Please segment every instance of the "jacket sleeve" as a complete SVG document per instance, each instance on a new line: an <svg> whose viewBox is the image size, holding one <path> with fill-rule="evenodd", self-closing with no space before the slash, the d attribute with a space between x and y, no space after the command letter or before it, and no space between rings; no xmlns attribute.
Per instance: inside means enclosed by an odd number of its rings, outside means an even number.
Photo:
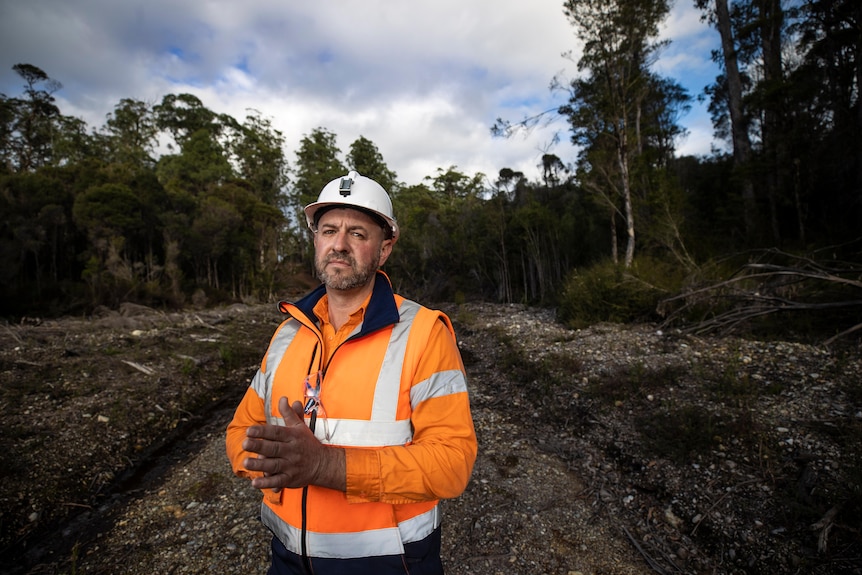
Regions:
<svg viewBox="0 0 862 575"><path fill-rule="evenodd" d="M406 446L396 446L373 450L350 448L346 449L347 479L347 499L352 502L374 501L396 504L456 497L461 494L468 484L477 453L477 441L470 408L463 365L453 334L445 323L436 320L427 346L423 352L413 379L411 395L413 407L411 419L414 430L413 442Z"/></svg>
<svg viewBox="0 0 862 575"><path fill-rule="evenodd" d="M266 423L263 399L258 395L256 381L263 377L262 371L258 371L237 408L232 420L227 427L226 440L226 451L234 472L237 476L251 478L262 476L262 472L253 472L246 469L242 464L247 457L256 457L256 455L243 449L241 444L246 437L246 431L248 427Z"/></svg>

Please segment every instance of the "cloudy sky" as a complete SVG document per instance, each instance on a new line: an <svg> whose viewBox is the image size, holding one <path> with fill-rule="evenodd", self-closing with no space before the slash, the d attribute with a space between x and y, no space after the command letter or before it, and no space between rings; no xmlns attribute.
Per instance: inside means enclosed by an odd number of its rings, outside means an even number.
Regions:
<svg viewBox="0 0 862 575"><path fill-rule="evenodd" d="M514 121L563 104L563 95L548 90L553 76L573 77L577 66L562 53L579 51L573 32L562 11L562 0L249 0L245 2L222 0L0 0L0 91L8 96L20 96L23 82L11 69L17 62L36 65L64 86L55 96L63 114L82 118L92 127L100 127L122 97L157 103L167 93L193 93L210 109L243 120L249 108L261 112L283 133L289 162L302 137L318 126L334 132L342 152L360 135L372 140L401 181L412 185L450 165L470 175L481 171L493 180L502 166L521 171L536 180L541 153L555 153L567 163L576 159L563 124L548 125L525 136L499 140L490 136L490 127L498 117ZM709 57L718 40L716 32L700 22L691 0L678 0L662 32L672 43L662 53L655 70L682 83L695 97L716 75ZM702 105L697 104L680 122L691 133L679 146L680 153L709 154L713 132ZM559 133L563 142L553 145L554 134Z"/></svg>

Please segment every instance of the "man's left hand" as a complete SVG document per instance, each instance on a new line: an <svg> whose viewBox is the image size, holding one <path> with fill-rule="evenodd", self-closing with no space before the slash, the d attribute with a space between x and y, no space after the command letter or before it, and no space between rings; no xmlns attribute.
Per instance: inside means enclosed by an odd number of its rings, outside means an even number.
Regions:
<svg viewBox="0 0 862 575"><path fill-rule="evenodd" d="M303 405L296 400L291 406L285 396L279 400L278 408L284 420L284 426L267 424L251 426L246 431L247 438L243 442L243 449L258 454L258 458L248 457L244 463L249 471L262 471L265 476L252 479L254 488L279 490L283 488L297 488L312 484L342 490L346 490L346 470L344 450L325 446L315 437L304 421Z"/></svg>

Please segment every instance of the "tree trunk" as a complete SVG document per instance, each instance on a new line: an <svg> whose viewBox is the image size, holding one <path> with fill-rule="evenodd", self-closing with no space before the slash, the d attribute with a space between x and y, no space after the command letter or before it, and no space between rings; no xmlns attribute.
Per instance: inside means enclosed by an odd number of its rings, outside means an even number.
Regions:
<svg viewBox="0 0 862 575"><path fill-rule="evenodd" d="M787 179L784 175L787 169L784 165L786 154L782 136L781 114L782 106L780 88L783 81L783 71L781 51L782 43L781 31L783 19L783 14L779 0L758 0L757 7L759 11L760 33L760 43L762 52L763 68L762 88L765 93L763 99L763 110L762 141L764 156L767 163L765 172L767 176L766 184L769 201L773 239L777 243L781 242L778 208L782 191L785 187Z"/></svg>
<svg viewBox="0 0 862 575"><path fill-rule="evenodd" d="M733 148L734 165L741 179L745 229L747 237L751 238L756 228L756 207L753 182L749 173L751 156L751 145L748 132L748 122L744 115L742 81L738 66L737 55L727 0L715 0L715 9L716 25L721 38L722 52L728 84L728 96Z"/></svg>
<svg viewBox="0 0 862 575"><path fill-rule="evenodd" d="M862 134L862 99L858 93L859 86L862 86L862 35L856 34L855 47L856 79L855 84L857 88L856 115L855 120L857 127L855 131L856 134ZM854 197L858 199L856 203L857 209L857 217L862 221L862 146L857 138L856 151L856 187ZM857 24L862 23L862 2L856 1L854 9L854 19Z"/></svg>
<svg viewBox="0 0 862 575"><path fill-rule="evenodd" d="M627 137L625 129L623 129L618 140L617 149L618 161L621 174L622 188L622 197L624 205L624 212L626 224L626 236L627 240L624 261L624 265L626 269L630 268L633 262L634 251L635 247L635 235L634 216L631 187L631 180L627 152Z"/></svg>

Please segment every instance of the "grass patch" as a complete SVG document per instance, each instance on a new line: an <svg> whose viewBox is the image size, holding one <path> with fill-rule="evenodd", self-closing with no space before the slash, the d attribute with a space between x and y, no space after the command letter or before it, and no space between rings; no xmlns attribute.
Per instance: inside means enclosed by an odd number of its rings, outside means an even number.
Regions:
<svg viewBox="0 0 862 575"><path fill-rule="evenodd" d="M260 342L255 342L251 344L247 341L241 341L232 337L218 347L218 353L222 368L226 371L230 371L247 368L260 362L262 352Z"/></svg>
<svg viewBox="0 0 862 575"><path fill-rule="evenodd" d="M208 475L192 484L188 491L188 495L189 499L200 502L206 502L215 499L221 493L220 488L228 483L224 475L217 473L209 473Z"/></svg>
<svg viewBox="0 0 862 575"><path fill-rule="evenodd" d="M759 423L756 419L756 412L747 408L743 408L720 414L698 405L685 405L670 408L666 408L637 417L636 426L647 448L658 456L667 458L678 464L686 464L696 460L721 446L733 444L736 451L742 456L746 455L758 461L764 456Z"/></svg>

